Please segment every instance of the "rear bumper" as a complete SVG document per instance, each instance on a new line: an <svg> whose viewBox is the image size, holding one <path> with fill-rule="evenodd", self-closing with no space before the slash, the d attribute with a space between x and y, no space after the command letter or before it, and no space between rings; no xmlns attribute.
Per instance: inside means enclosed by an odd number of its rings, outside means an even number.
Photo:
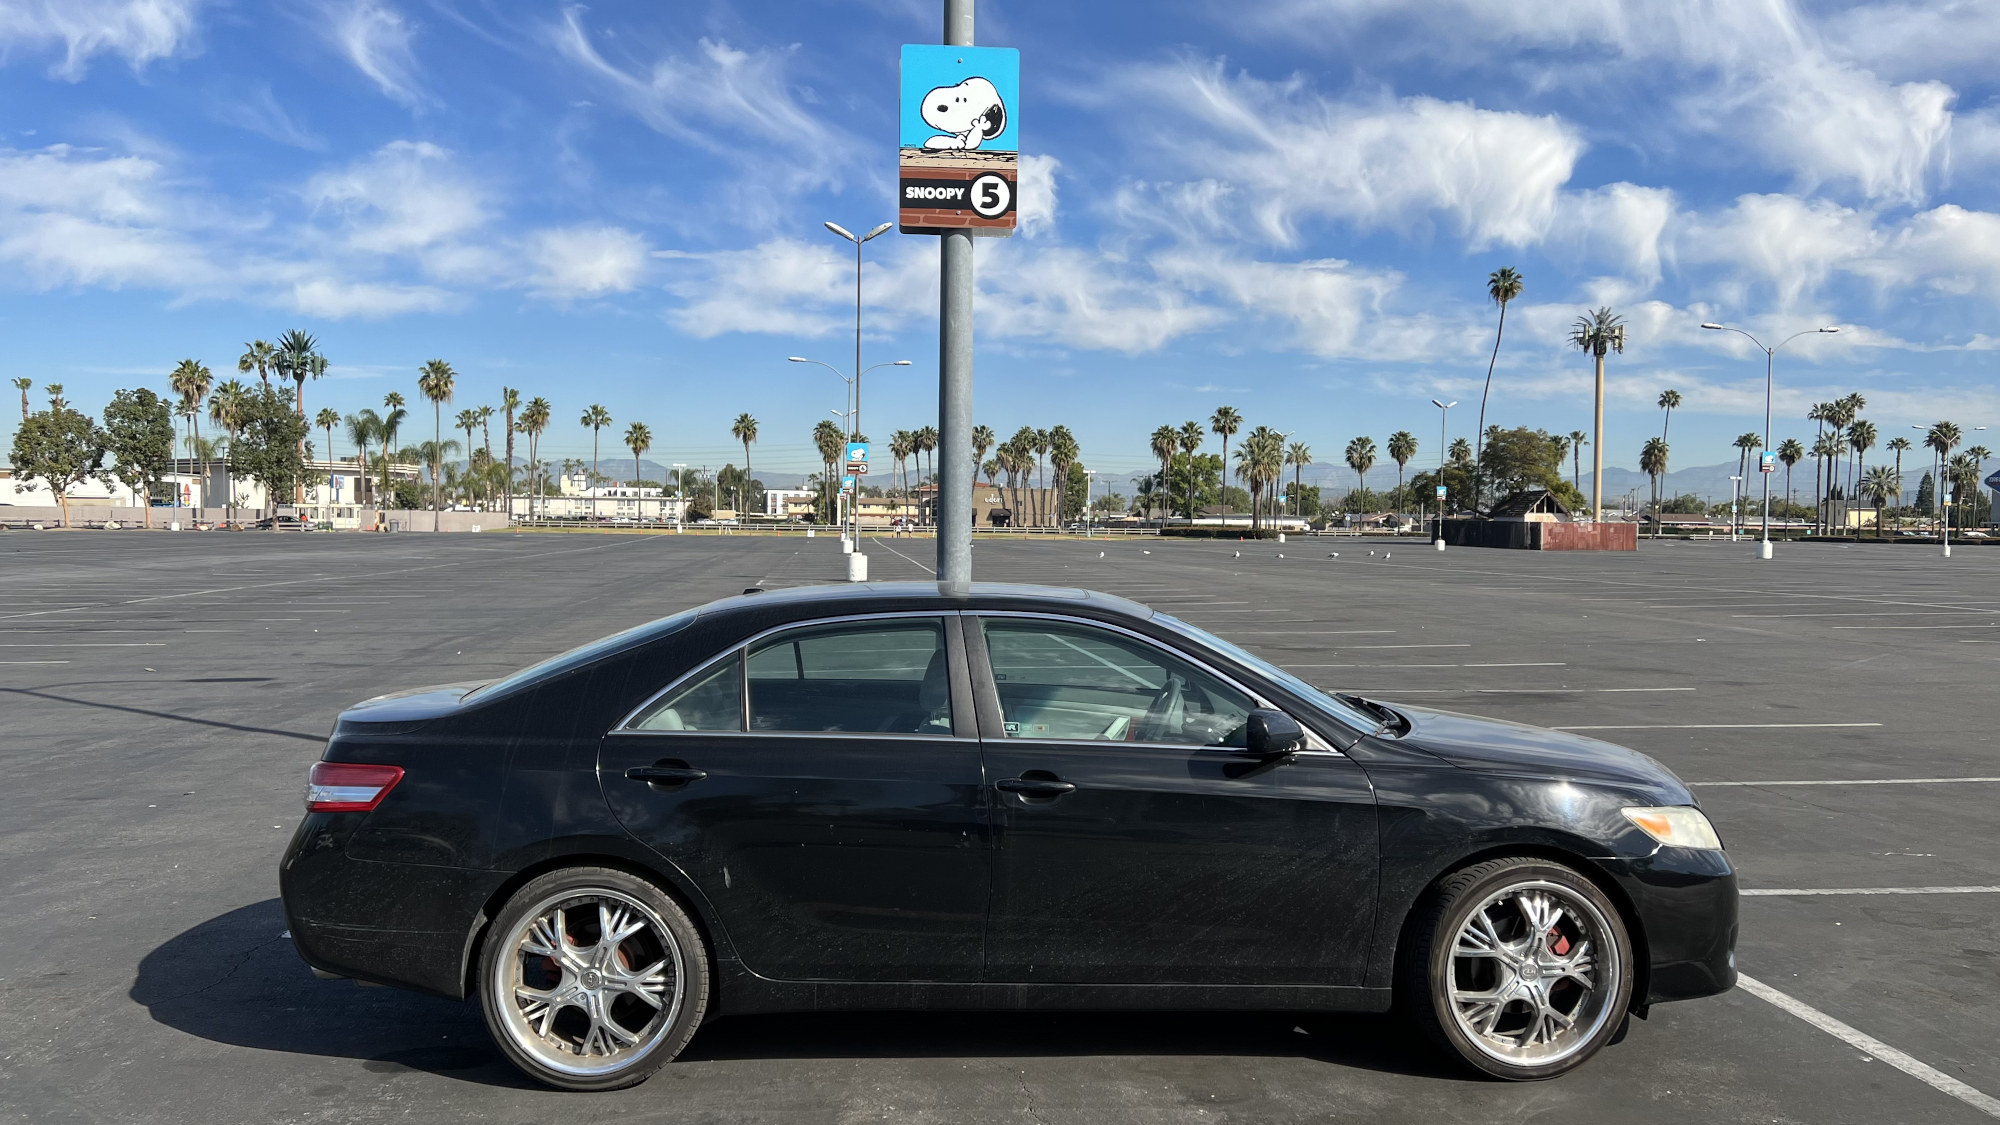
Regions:
<svg viewBox="0 0 2000 1125"><path fill-rule="evenodd" d="M1737 972L1733 953L1738 933L1738 891L1736 874L1725 853L1662 847L1648 857L1618 861L1610 870L1637 917L1643 936L1647 967L1642 1005L1714 995L1735 987Z"/></svg>

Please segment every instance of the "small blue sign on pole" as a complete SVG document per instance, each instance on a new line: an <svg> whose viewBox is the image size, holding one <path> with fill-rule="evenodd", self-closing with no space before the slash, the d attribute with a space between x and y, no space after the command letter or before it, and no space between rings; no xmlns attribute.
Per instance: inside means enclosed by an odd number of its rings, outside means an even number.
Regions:
<svg viewBox="0 0 2000 1125"><path fill-rule="evenodd" d="M1775 452L1767 451L1760 454L1760 471L1766 473L1774 473L1777 468L1777 456Z"/></svg>
<svg viewBox="0 0 2000 1125"><path fill-rule="evenodd" d="M1436 488L1436 496L1441 499L1446 497L1447 493L1447 486L1443 485L1438 485Z"/></svg>

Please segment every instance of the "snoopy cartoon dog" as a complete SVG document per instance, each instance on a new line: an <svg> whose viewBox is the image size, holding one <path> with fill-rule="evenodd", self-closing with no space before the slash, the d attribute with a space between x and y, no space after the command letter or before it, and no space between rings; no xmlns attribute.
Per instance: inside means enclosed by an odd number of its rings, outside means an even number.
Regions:
<svg viewBox="0 0 2000 1125"><path fill-rule="evenodd" d="M984 142L999 136L1006 129L1007 110L993 83L982 77L971 77L956 85L935 88L926 95L923 102L922 117L926 124L944 134L927 139L922 147L927 150L975 150Z"/></svg>

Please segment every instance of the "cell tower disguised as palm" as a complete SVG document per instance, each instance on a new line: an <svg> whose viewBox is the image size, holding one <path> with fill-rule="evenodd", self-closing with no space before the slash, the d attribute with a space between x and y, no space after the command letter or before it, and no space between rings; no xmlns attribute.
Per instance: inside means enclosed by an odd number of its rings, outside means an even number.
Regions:
<svg viewBox="0 0 2000 1125"><path fill-rule="evenodd" d="M1568 341L1594 358L1594 405L1592 438L1593 480L1590 505L1593 520L1602 519L1602 498L1604 390L1604 361L1607 353L1613 351L1622 354L1626 339L1626 327L1620 318L1607 306L1577 317Z"/></svg>

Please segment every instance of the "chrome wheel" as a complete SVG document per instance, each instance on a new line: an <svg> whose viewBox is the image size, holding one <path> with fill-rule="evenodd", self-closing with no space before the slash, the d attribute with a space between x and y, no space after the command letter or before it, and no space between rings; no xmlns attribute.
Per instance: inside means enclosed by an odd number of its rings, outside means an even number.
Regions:
<svg viewBox="0 0 2000 1125"><path fill-rule="evenodd" d="M1595 904L1569 886L1543 879L1508 884L1486 896L1457 929L1450 953L1448 1002L1459 1031L1482 1053L1508 1064L1535 1066L1560 1062L1588 1046L1613 1014L1613 999L1621 994L1625 969L1608 920Z"/></svg>
<svg viewBox="0 0 2000 1125"><path fill-rule="evenodd" d="M686 973L682 949L660 914L637 898L607 887L566 890L545 898L529 909L503 937L505 956L493 958L490 985L505 1032L517 1047L552 1072L582 1078L611 1075L635 1066L654 1052L681 1011Z"/></svg>

